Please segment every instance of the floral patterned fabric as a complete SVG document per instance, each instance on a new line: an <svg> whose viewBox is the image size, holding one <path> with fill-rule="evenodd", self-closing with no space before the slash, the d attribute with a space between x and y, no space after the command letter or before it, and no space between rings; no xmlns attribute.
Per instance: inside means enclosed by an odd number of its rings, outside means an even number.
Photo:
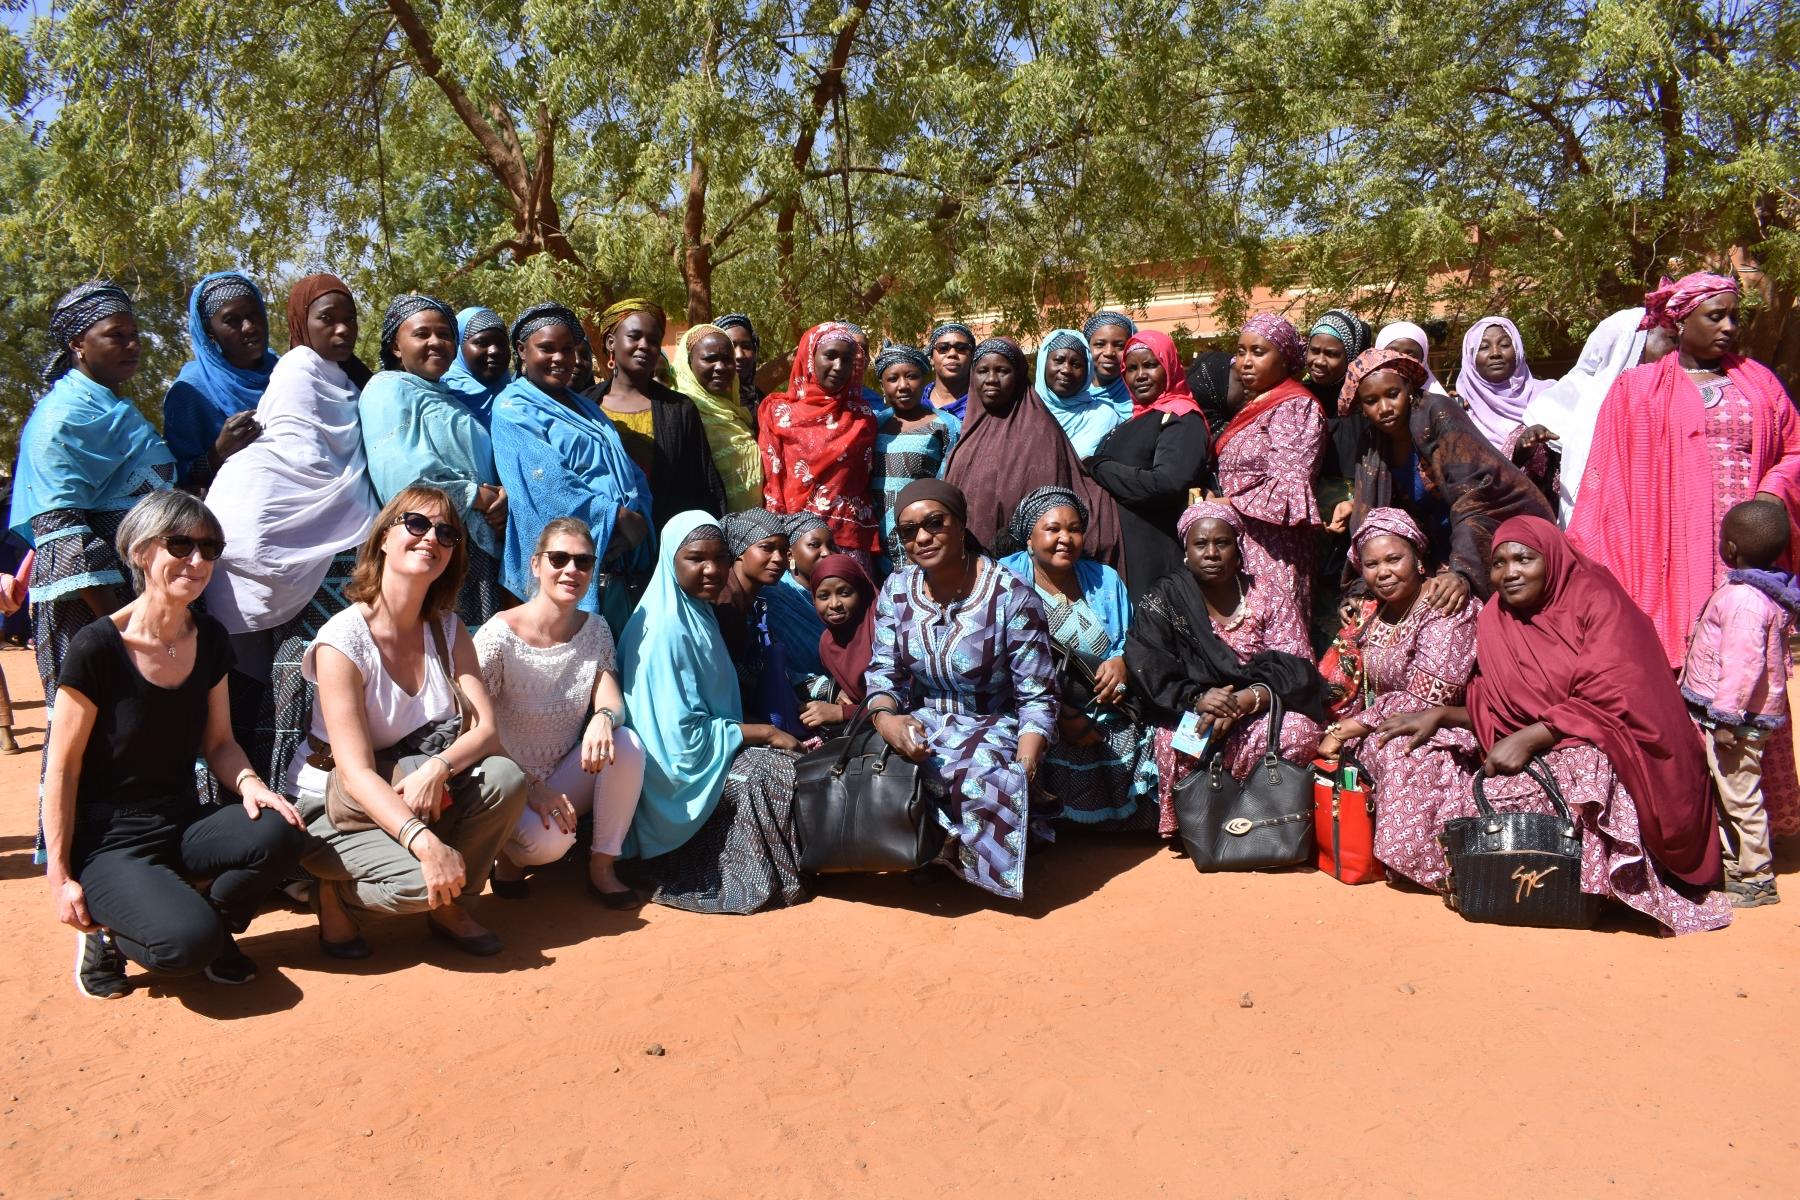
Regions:
<svg viewBox="0 0 1800 1200"><path fill-rule="evenodd" d="M1310 394L1301 394L1272 408L1218 448L1217 474L1226 498L1245 519L1245 532L1240 541L1245 569L1262 586L1292 593L1299 612L1310 612L1318 526L1322 523L1312 485L1328 439L1324 412Z"/></svg>

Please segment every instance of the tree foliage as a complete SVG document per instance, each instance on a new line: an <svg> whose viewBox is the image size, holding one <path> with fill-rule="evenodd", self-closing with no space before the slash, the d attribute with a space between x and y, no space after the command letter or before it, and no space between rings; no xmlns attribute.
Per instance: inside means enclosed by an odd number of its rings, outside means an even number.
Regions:
<svg viewBox="0 0 1800 1200"><path fill-rule="evenodd" d="M41 328L48 296L95 272L131 279L173 363L187 283L234 262L276 283L314 267L345 274L374 311L393 293L417 288L507 311L552 294L592 311L623 294L647 293L691 321L742 308L779 344L820 318L845 315L892 337L918 336L945 309L1028 333L1106 299L1133 304L1170 283L1215 293L1232 313L1258 285L1290 290L1307 313L1346 298L1373 317L1444 307L1457 319L1510 311L1542 346L1574 339L1665 270L1731 260L1758 289L1757 346L1767 358L1800 366L1795 219L1800 205L1800 16L1777 0L1086 0L677 0L665 7L582 0L275 0L244 7L195 0L74 0L0 45L0 89L14 116L0 149L1 183L24 202L0 224L15 329ZM11 400L32 390L12 349L0 361Z"/></svg>

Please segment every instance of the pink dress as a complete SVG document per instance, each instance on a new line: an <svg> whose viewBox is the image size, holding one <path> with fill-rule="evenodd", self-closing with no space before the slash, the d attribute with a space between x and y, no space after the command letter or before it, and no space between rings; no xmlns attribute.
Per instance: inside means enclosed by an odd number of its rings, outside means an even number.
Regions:
<svg viewBox="0 0 1800 1200"><path fill-rule="evenodd" d="M1388 869L1423 886L1444 890L1448 867L1437 836L1448 820L1474 814L1470 778L1483 758L1469 730L1443 728L1416 750L1408 750L1406 737L1382 742L1372 734L1350 744L1373 789L1376 808L1375 854ZM1392 716L1448 705L1460 705L1475 663L1476 621L1482 604L1474 599L1459 613L1442 614L1420 600L1398 624L1371 616L1359 637L1364 667L1363 694L1367 702L1353 718L1372 729Z"/></svg>
<svg viewBox="0 0 1800 1200"><path fill-rule="evenodd" d="M1243 663L1263 651L1282 651L1311 661L1312 654L1293 592L1256 585L1252 586L1237 614L1227 620L1213 619L1213 629ZM1153 736L1153 752L1158 771L1159 833L1172 838L1178 830L1172 795L1174 783L1200 765L1193 757L1175 751L1171 743L1174 729L1157 727ZM1267 751L1270 715L1263 713L1246 724L1236 724L1227 734L1221 751L1224 764L1235 778L1242 780ZM1279 753L1290 762L1309 763L1315 754L1323 731L1313 719L1292 712L1284 714Z"/></svg>
<svg viewBox="0 0 1800 1200"><path fill-rule="evenodd" d="M1240 540L1245 571L1260 585L1292 594L1298 613L1310 614L1312 583L1316 566L1318 527L1322 522L1312 486L1327 442L1327 424L1318 402L1308 393L1279 403L1229 439L1219 452L1217 475L1226 498L1241 515L1246 529Z"/></svg>

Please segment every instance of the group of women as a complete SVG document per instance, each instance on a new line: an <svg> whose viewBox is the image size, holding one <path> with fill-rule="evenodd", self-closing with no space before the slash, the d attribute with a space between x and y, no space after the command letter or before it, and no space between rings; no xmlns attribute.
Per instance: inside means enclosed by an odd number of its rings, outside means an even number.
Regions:
<svg viewBox="0 0 1800 1200"><path fill-rule="evenodd" d="M1586 890L1614 897L1678 932L1725 923L1716 823L1674 676L1636 651L1655 635L1678 665L1686 630L1723 570L1709 551L1718 515L1754 494L1800 509L1800 419L1772 374L1736 354L1737 285L1724 276L1692 275L1601 324L1568 378L1535 380L1512 322L1486 317L1468 330L1454 397L1436 379L1425 330L1329 310L1303 335L1274 313L1251 317L1229 353L1203 354L1184 370L1173 341L1113 311L1046 336L1036 353L954 321L874 357L856 326L828 321L800 338L785 391L759 394L756 333L740 314L688 329L665 365L662 310L635 298L599 314L597 347L572 309L538 303L507 325L491 310L407 294L383 313L375 373L358 359L359 309L342 279L307 275L288 292L288 352L272 353L262 293L239 272L203 278L189 303L194 357L167 394L161 435L121 395L140 353L129 298L109 283L72 291L52 315L50 385L24 430L10 525L37 546L30 586L40 667L52 713L43 790L42 845L63 918L84 932L78 980L90 995L123 992L122 953L150 967L240 981L254 970L231 941L270 887L304 873L327 954L367 956L361 914L422 912L432 933L475 955L501 949L467 900L529 895L528 875L589 838L588 887L601 904L749 913L804 897L792 816L795 754L859 720L924 769L951 874L1004 898L1023 895L1027 852L1065 826L1174 833L1173 786L1199 765L1177 728L1187 720L1240 778L1274 738L1291 761L1356 753L1378 795L1377 853L1394 875L1430 889L1447 886L1438 830L1467 811L1474 773L1497 774L1488 796L1522 808L1547 804L1520 769L1541 755L1581 815ZM1769 786L1781 833L1794 821L1791 758Z"/></svg>

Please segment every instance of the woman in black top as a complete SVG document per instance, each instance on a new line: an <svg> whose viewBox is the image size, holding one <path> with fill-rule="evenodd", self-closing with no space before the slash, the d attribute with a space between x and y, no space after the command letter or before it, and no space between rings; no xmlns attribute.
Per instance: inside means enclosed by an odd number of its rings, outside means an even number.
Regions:
<svg viewBox="0 0 1800 1200"><path fill-rule="evenodd" d="M54 710L45 776L43 818L48 878L60 920L79 930L76 986L91 998L115 998L128 990L121 954L160 974L181 975L203 970L217 983L249 983L256 968L234 943L264 899L296 865L303 841L300 819L288 802L264 784L231 734L226 678L234 657L220 624L188 608L204 591L223 545L219 523L196 497L181 491L147 495L127 514L117 533L117 551L134 576L138 599L82 629L69 646ZM242 799L237 805L203 806L198 799L194 766L198 757Z"/></svg>
<svg viewBox="0 0 1800 1200"><path fill-rule="evenodd" d="M1204 483L1212 455L1209 426L1180 367L1173 341L1160 331L1146 330L1133 333L1126 344L1122 374L1133 401L1133 416L1112 430L1084 465L1093 478L1117 500L1125 544L1128 588L1134 601L1163 575L1181 566L1185 557L1175 533L1176 522L1188 505L1190 489Z"/></svg>

